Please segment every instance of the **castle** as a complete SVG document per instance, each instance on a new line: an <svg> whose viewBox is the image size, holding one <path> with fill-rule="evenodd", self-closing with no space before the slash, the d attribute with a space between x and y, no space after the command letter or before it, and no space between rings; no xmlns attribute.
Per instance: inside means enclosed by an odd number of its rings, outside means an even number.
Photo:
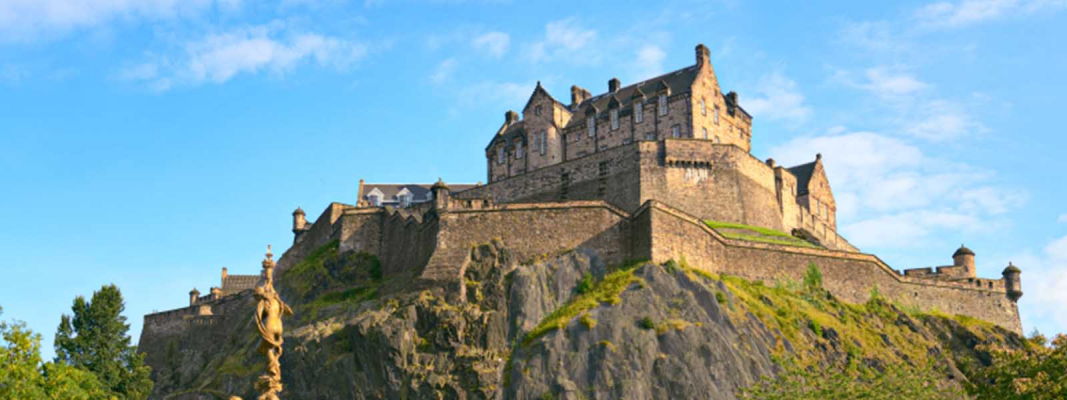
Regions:
<svg viewBox="0 0 1067 400"><path fill-rule="evenodd" d="M562 104L537 83L521 114L511 110L486 147L487 184L466 185L360 184L354 204L332 203L311 223L302 208L292 212L294 242L277 263L279 271L294 265L315 249L336 240L340 251L357 251L378 256L384 275L412 277L418 285L443 289L458 302L465 298L463 280L471 245L499 241L520 261L581 247L592 250L608 264L643 258L657 263L684 258L692 267L754 280L800 279L812 263L823 272L825 289L850 302L866 302L873 289L900 304L979 318L1020 333L1022 329L1016 302L1021 296L1020 270L1010 263L996 280L976 277L975 252L961 245L949 266L895 270L874 255L864 254L839 235L836 228L836 205L820 154L808 163L788 168L750 155L752 117L741 107L736 92L721 93L706 46L697 45L694 65L627 86L612 78L605 93L595 96L580 87L572 86L570 104ZM206 298L192 292L189 307L145 316L144 335L170 334L224 315L231 293L253 286L258 276L245 276L228 284L225 269L221 286Z"/></svg>

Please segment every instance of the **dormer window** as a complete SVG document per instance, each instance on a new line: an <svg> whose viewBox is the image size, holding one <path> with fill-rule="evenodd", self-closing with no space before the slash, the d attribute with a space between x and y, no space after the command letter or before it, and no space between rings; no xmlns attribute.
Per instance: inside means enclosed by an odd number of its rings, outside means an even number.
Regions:
<svg viewBox="0 0 1067 400"><path fill-rule="evenodd" d="M635 123L639 123L643 122L643 103L639 101L634 103L634 117Z"/></svg>
<svg viewBox="0 0 1067 400"><path fill-rule="evenodd" d="M503 164L505 160L505 154L504 147L502 146L498 146L497 151L497 158L498 164Z"/></svg>
<svg viewBox="0 0 1067 400"><path fill-rule="evenodd" d="M701 114L706 116L707 112L706 103L706 101L703 97L701 100Z"/></svg>
<svg viewBox="0 0 1067 400"><path fill-rule="evenodd" d="M379 207L381 204L381 198L379 195L375 194L371 194L367 196L368 200L369 203L374 207Z"/></svg>
<svg viewBox="0 0 1067 400"><path fill-rule="evenodd" d="M660 94L658 99L659 105L659 116L663 116L667 115L668 111L668 107L667 96L666 94Z"/></svg>
<svg viewBox="0 0 1067 400"><path fill-rule="evenodd" d="M591 116L587 118L587 124L588 136L593 138L596 134L596 120L595 116Z"/></svg>
<svg viewBox="0 0 1067 400"><path fill-rule="evenodd" d="M398 194L397 197L399 207L404 208L408 207L410 203L410 196L405 194Z"/></svg>
<svg viewBox="0 0 1067 400"><path fill-rule="evenodd" d="M619 129L619 111L616 107L615 109L610 110L611 124L611 130L615 130Z"/></svg>

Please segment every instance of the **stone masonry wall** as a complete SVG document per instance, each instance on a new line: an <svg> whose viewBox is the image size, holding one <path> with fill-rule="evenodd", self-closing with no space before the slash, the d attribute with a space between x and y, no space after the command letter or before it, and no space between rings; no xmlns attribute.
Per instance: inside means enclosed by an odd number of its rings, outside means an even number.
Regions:
<svg viewBox="0 0 1067 400"><path fill-rule="evenodd" d="M715 273L723 273L753 280L773 281L779 279L802 280L810 264L816 264L822 273L825 287L835 295L846 301L857 303L866 302L874 286L885 297L926 310L937 309L946 313L967 315L994 323L1020 333L1022 329L1016 304L1007 298L1003 279L977 279L969 281L949 281L904 277L872 255L729 240L719 235L695 218L664 204L656 203L649 207L652 237L653 261L660 262L684 257L690 265Z"/></svg>

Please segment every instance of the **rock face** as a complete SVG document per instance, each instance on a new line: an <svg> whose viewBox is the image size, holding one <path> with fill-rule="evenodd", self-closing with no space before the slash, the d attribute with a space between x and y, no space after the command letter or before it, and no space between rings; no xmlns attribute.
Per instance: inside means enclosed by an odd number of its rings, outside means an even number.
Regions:
<svg viewBox="0 0 1067 400"><path fill-rule="evenodd" d="M404 282L383 281L376 261L362 255L336 254L336 246L316 253L278 278L282 295L298 314L287 322L282 361L285 399L358 398L597 398L734 398L737 391L777 372L772 354L805 350L829 361L857 356L836 329L800 329L788 335L765 318L730 285L676 265L637 264L625 271L603 264L593 252L577 250L520 265L499 243L474 247L465 271L466 283L458 293L434 289L414 289ZM254 399L252 385L265 366L262 356L255 353L256 335L251 320L254 305L247 291L233 300L237 305L226 316L170 335L142 335L140 346L157 382L152 398L197 399L225 398L232 394ZM893 325L931 346L926 350L951 371L966 370L983 361L975 345L1018 337L999 328L984 327L976 331L947 318L913 318L889 305L889 315L875 321L903 321ZM762 307L780 300L756 296ZM901 340L884 335L880 341ZM610 288L608 282L622 282Z"/></svg>

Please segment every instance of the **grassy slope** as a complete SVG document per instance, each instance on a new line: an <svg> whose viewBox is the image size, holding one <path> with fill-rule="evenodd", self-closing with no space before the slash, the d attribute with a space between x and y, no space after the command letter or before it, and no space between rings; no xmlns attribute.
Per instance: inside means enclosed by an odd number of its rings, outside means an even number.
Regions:
<svg viewBox="0 0 1067 400"><path fill-rule="evenodd" d="M818 246L804 240L792 236L786 233L769 228L753 226L743 224L706 220L702 221L709 227L715 230L720 234L730 239L800 247L818 248Z"/></svg>

